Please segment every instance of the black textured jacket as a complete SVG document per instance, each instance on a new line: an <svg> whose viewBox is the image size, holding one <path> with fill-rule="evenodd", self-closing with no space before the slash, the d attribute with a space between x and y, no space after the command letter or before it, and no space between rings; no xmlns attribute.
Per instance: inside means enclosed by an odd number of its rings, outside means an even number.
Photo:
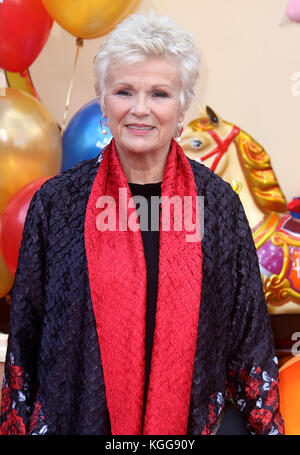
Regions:
<svg viewBox="0 0 300 455"><path fill-rule="evenodd" d="M110 425L100 353L90 292L84 237L84 224L86 205L99 164L96 158L81 163L46 182L32 200L26 220L12 295L11 319L2 395L0 434L110 434ZM190 404L188 434L211 434L224 408L225 399L231 399L247 419L250 432L257 434L276 434L285 432L279 410L278 371L266 303L264 297L257 256L250 228L239 198L227 183L203 165L190 160L199 196L204 196L204 236L202 240L203 262L203 278L197 344Z"/></svg>

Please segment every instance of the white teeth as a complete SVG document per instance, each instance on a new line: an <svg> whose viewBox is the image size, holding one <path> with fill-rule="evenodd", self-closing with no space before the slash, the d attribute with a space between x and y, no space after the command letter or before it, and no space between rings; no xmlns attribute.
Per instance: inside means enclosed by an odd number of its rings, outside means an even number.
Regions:
<svg viewBox="0 0 300 455"><path fill-rule="evenodd" d="M127 127L131 129L142 130L150 130L154 127L150 126L141 126L131 125L127 125Z"/></svg>

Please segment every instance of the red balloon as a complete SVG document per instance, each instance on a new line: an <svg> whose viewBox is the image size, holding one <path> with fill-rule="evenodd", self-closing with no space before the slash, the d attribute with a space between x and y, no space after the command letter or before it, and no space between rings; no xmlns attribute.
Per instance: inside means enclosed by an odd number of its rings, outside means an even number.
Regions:
<svg viewBox="0 0 300 455"><path fill-rule="evenodd" d="M4 261L8 269L14 274L16 270L23 231L26 216L32 197L45 181L46 181L51 177L42 177L44 178L37 179L27 184L18 190L12 197L6 205L2 213L0 227L0 247Z"/></svg>
<svg viewBox="0 0 300 455"><path fill-rule="evenodd" d="M53 19L48 13L41 0L5 0L0 3L0 67L7 71L16 72L21 72L27 69L34 61L41 51L47 40L53 24Z"/></svg>

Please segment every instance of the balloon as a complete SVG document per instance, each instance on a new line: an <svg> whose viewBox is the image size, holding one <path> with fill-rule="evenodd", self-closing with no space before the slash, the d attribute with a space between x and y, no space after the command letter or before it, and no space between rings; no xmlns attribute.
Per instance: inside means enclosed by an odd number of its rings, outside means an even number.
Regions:
<svg viewBox="0 0 300 455"><path fill-rule="evenodd" d="M298 0L289 0L287 5L286 8L286 16L292 21L300 23L300 1Z"/></svg>
<svg viewBox="0 0 300 455"><path fill-rule="evenodd" d="M34 179L56 174L60 172L62 159L62 142L59 130L57 124L50 114L42 104L32 96L28 94L18 90L10 88L4 88L5 96L0 96L0 215L8 201L17 190Z"/></svg>
<svg viewBox="0 0 300 455"><path fill-rule="evenodd" d="M98 37L103 35L112 29L115 25L126 17L138 4L139 0L51 0L41 0L49 13L57 23L63 27L67 31L78 38L89 39Z"/></svg>
<svg viewBox="0 0 300 455"><path fill-rule="evenodd" d="M300 435L300 355L297 355L282 366L279 371L279 382L280 404L281 413L285 423L285 433L288 435Z"/></svg>
<svg viewBox="0 0 300 455"><path fill-rule="evenodd" d="M70 121L63 135L62 141L63 143L63 156L62 171L66 170L81 161L93 158L100 154L101 150L110 142L112 136L107 126L104 126L108 134L103 134L100 124L101 118L103 128L104 124L101 109L97 99L90 102L81 108Z"/></svg>
<svg viewBox="0 0 300 455"><path fill-rule="evenodd" d="M15 273L17 266L20 245L21 243L24 225L27 213L32 197L45 181L51 177L45 177L33 181L18 190L6 205L1 217L0 242L1 251L6 265L11 273Z"/></svg>
<svg viewBox="0 0 300 455"><path fill-rule="evenodd" d="M5 0L0 3L0 67L6 70L16 72L21 72L28 68L38 56L45 44L50 33L53 24L53 20L40 0Z"/></svg>
<svg viewBox="0 0 300 455"><path fill-rule="evenodd" d="M1 254L0 255L0 298L4 297L10 290L12 287L14 280L14 276L9 270L7 267Z"/></svg>

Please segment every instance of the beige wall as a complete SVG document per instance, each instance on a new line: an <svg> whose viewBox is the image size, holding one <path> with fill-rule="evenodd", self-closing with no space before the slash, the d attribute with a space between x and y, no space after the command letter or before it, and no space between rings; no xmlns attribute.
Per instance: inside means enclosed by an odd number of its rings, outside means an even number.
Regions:
<svg viewBox="0 0 300 455"><path fill-rule="evenodd" d="M136 11L149 11L152 7L159 13L168 15L195 35L201 52L202 60L200 69L201 75L196 92L196 98L186 117L187 122L198 115L198 106L209 105L226 120L233 122L245 130L264 146L270 156L279 181L288 201L294 196L300 196L300 181L299 177L300 159L300 96L292 96L293 83L292 78L295 73L300 72L300 24L291 23L280 27L287 0L147 0L142 0ZM75 38L55 24L45 48L31 67L31 73L36 88L43 102L58 122L62 123L66 95L71 76L75 52ZM94 98L92 60L104 37L93 40L85 40L84 45L80 52L68 117L68 121L87 102ZM298 95L296 84L294 95Z"/></svg>

